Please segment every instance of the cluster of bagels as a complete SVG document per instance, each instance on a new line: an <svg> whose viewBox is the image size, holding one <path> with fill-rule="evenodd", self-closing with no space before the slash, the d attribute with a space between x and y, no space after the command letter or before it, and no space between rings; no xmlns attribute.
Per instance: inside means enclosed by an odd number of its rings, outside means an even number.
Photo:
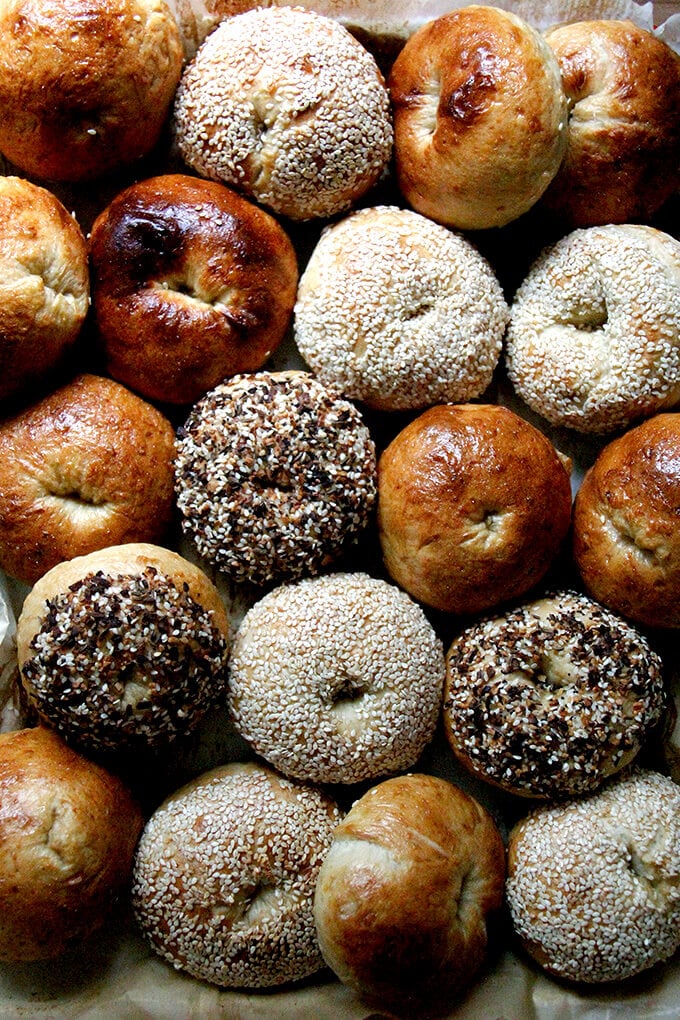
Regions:
<svg viewBox="0 0 680 1020"><path fill-rule="evenodd" d="M328 970L353 992L350 1007L408 1017L451 1016L472 986L495 982L504 949L575 994L666 966L680 946L680 777L675 750L680 570L680 56L653 31L626 20L571 20L544 31L493 5L459 6L415 29L388 61L338 19L292 5L214 4L200 46L189 46L175 8L162 0L9 0L0 7L0 360L0 568L15 598L18 726L0 733L0 967L67 959L129 910L126 933L208 994L291 991Z"/></svg>

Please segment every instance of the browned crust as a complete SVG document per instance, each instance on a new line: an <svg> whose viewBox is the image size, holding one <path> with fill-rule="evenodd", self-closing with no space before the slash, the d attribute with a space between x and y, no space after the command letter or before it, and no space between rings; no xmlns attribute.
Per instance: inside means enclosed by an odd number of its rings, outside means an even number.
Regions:
<svg viewBox="0 0 680 1020"><path fill-rule="evenodd" d="M569 474L548 438L506 407L483 405L439 405L423 413L402 431L384 451L379 461L378 518L383 556L390 575L414 597L440 610L463 614L476 613L528 591L546 573L568 531L571 514L571 492Z"/></svg>
<svg viewBox="0 0 680 1020"><path fill-rule="evenodd" d="M179 404L192 402L227 377L259 369L282 341L291 316L297 288L297 260L291 240L272 216L221 184L180 174L169 174L139 182L119 194L94 222L90 243L93 272L93 306L109 373L146 398Z"/></svg>
<svg viewBox="0 0 680 1020"><path fill-rule="evenodd" d="M9 574L31 584L58 562L105 546L134 541L159 541L166 533L172 519L174 502L173 486L174 428L162 413L113 380L83 374L11 418L0 423L0 566Z"/></svg>
<svg viewBox="0 0 680 1020"><path fill-rule="evenodd" d="M585 585L594 597L616 611L640 623L657 628L680 628L680 413L664 413L655 416L609 443L586 474L575 500L573 546L574 556Z"/></svg>
<svg viewBox="0 0 680 1020"><path fill-rule="evenodd" d="M628 21L593 20L555 27L545 35L558 60L570 106L567 149L563 164L544 197L544 203L571 227L648 220L676 191L680 182L680 58L661 39Z"/></svg>

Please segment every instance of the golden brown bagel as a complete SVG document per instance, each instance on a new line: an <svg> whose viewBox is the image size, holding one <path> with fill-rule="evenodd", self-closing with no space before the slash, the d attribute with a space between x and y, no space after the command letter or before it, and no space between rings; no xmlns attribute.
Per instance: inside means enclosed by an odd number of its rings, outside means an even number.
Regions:
<svg viewBox="0 0 680 1020"><path fill-rule="evenodd" d="M173 461L175 446L173 426L163 414L117 382L95 375L81 375L11 418L0 422L0 569L21 580L31 584L57 563L102 547L130 541L156 541L165 536L173 514Z"/></svg>
<svg viewBox="0 0 680 1020"><path fill-rule="evenodd" d="M191 403L228 376L259 369L282 341L291 315L297 287L297 259L290 239L271 215L222 185L180 174L167 174L139 182L121 192L97 218L92 228L90 250L93 272L93 305L109 374L145 397L169 403Z"/></svg>
<svg viewBox="0 0 680 1020"><path fill-rule="evenodd" d="M594 20L561 25L547 32L545 38L558 60L570 108L566 154L559 171L543 197L544 205L559 215L569 228L609 223L646 222L680 186L680 58L662 39L628 21Z"/></svg>
<svg viewBox="0 0 680 1020"><path fill-rule="evenodd" d="M141 811L119 778L73 751L53 731L40 727L0 734L0 959L4 962L33 961L57 957L104 924L116 902L126 890L131 876L134 850L143 824Z"/></svg>
<svg viewBox="0 0 680 1020"><path fill-rule="evenodd" d="M48 373L59 365L78 337L87 313L89 300L89 272L86 242L80 227L75 219L51 192L18 177L0 176L0 401L20 395L30 397L30 383L44 380Z"/></svg>
<svg viewBox="0 0 680 1020"><path fill-rule="evenodd" d="M388 80L394 114L396 175L401 192L414 209L439 222L462 229L479 229L504 225L528 210L536 202L556 174L565 150L567 106L556 58L537 30L515 15L493 7L469 5L427 23L410 37L392 67Z"/></svg>
<svg viewBox="0 0 680 1020"><path fill-rule="evenodd" d="M77 181L94 178L148 154L159 139L181 72L183 54L178 25L163 0L5 0L0 9L0 150L8 160L32 176L57 181Z"/></svg>
<svg viewBox="0 0 680 1020"><path fill-rule="evenodd" d="M378 517L381 547L388 572L410 595L439 610L461 614L477 613L526 592L543 577L557 553L570 525L571 497L569 474L552 444L539 430L502 405L439 405L424 412L401 431L380 456L378 475Z"/></svg>

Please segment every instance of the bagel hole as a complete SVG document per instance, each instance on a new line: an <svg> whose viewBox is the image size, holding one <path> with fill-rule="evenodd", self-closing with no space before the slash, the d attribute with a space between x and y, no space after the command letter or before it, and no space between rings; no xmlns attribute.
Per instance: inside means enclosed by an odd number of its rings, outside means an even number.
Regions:
<svg viewBox="0 0 680 1020"><path fill-rule="evenodd" d="M277 886L265 880L262 880L247 886L243 886L235 898L233 904L215 904L212 909L213 916L223 916L231 919L232 923L249 926L257 923L260 918L277 910L280 904L281 895Z"/></svg>
<svg viewBox="0 0 680 1020"><path fill-rule="evenodd" d="M656 565L659 559L663 557L664 547L660 546L658 548L651 545L650 539L646 535L636 534L634 525L624 518L618 517L608 522L612 530L614 542L621 545L636 557L649 566Z"/></svg>
<svg viewBox="0 0 680 1020"><path fill-rule="evenodd" d="M350 677L344 677L333 690L330 695L331 704L333 708L341 711L348 706L352 705L359 701L365 694L368 689L368 685L364 682Z"/></svg>
<svg viewBox="0 0 680 1020"><path fill-rule="evenodd" d="M432 310L434 304L431 300L425 299L410 307L401 310L399 316L399 320L406 322L415 320L422 317Z"/></svg>

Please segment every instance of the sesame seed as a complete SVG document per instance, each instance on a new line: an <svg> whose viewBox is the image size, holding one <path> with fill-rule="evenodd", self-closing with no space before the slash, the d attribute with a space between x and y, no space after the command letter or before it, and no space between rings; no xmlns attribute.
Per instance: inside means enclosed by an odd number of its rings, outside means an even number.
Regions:
<svg viewBox="0 0 680 1020"><path fill-rule="evenodd" d="M680 397L680 244L673 237L653 228L635 225L608 225L577 230L542 251L515 295L506 340L506 365L511 382L526 404L553 424L583 432L604 433L626 426L636 419L674 405Z"/></svg>
<svg viewBox="0 0 680 1020"><path fill-rule="evenodd" d="M407 594L387 582L361 573L338 573L280 586L263 597L247 613L236 634L230 664L227 700L237 729L260 755L285 774L315 782L351 783L397 772L412 766L432 738L439 714L444 680L444 658L442 645L422 610Z"/></svg>
<svg viewBox="0 0 680 1020"><path fill-rule="evenodd" d="M383 410L406 410L444 402L463 402L478 396L489 386L500 352L509 312L501 288L488 263L467 239L412 211L384 206L361 210L323 231L301 278L295 310L295 340L303 357L321 381L336 386L347 396Z"/></svg>
<svg viewBox="0 0 680 1020"><path fill-rule="evenodd" d="M312 914L313 896L317 875L342 814L336 804L320 791L281 777L258 765L229 765L212 770L171 796L149 819L139 843L135 862L132 895L136 921L157 952L171 964L197 978L225 987L266 987L299 980L323 967Z"/></svg>
<svg viewBox="0 0 680 1020"><path fill-rule="evenodd" d="M606 784L598 793L563 804L538 808L515 827L510 836L509 872L506 891L514 928L526 946L550 973L567 979L590 983L624 980L671 956L680 944L680 789L668 776L637 769Z"/></svg>
<svg viewBox="0 0 680 1020"><path fill-rule="evenodd" d="M373 56L338 22L311 12L287 8L260 8L231 17L219 24L203 43L181 78L174 109L174 124L179 151L186 163L199 173L238 188L277 213L296 219L330 216L346 208L377 181L391 158L392 130L388 93Z"/></svg>
<svg viewBox="0 0 680 1020"><path fill-rule="evenodd" d="M665 703L661 660L635 628L582 594L565 591L514 608L502 616L481 620L462 631L454 640L448 652L444 715L447 737L455 754L481 777L512 792L528 796L557 798L590 792L632 760L652 726L660 719Z"/></svg>
<svg viewBox="0 0 680 1020"><path fill-rule="evenodd" d="M289 579L318 572L357 538L367 524L376 500L376 449L356 407L306 373L259 373L235 377L207 394L193 408L184 426L179 430L175 466L177 501L185 534L193 540L199 553L235 581L263 584L274 579Z"/></svg>

